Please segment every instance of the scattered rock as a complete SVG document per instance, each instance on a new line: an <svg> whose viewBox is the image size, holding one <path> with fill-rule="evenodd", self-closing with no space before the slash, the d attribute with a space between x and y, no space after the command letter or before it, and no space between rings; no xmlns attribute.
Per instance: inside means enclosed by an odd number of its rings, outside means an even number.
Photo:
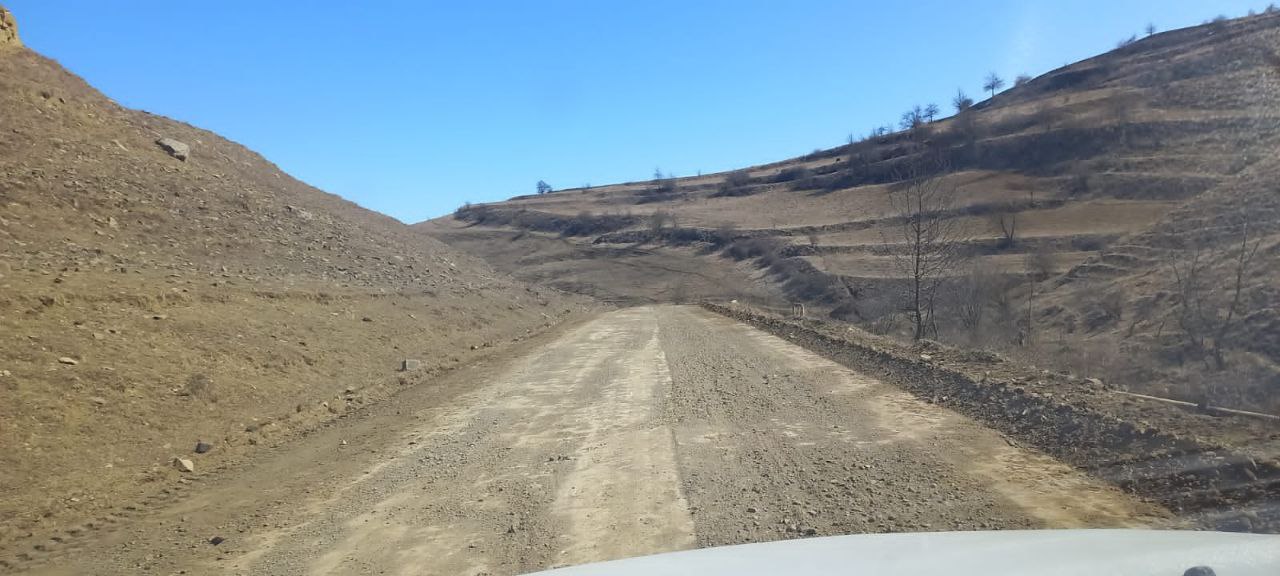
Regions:
<svg viewBox="0 0 1280 576"><path fill-rule="evenodd" d="M70 357L61 357L57 359L59 363L67 365L77 365L78 361Z"/></svg>
<svg viewBox="0 0 1280 576"><path fill-rule="evenodd" d="M195 446L194 451L198 454L203 454L209 452L214 447L210 444L202 441L198 441Z"/></svg>
<svg viewBox="0 0 1280 576"><path fill-rule="evenodd" d="M194 463L190 460L179 457L175 457L173 461L173 466L183 472L187 472L189 473L194 472Z"/></svg>
<svg viewBox="0 0 1280 576"><path fill-rule="evenodd" d="M209 544L216 546L226 541L226 539L220 536L215 536L209 540Z"/></svg>
<svg viewBox="0 0 1280 576"><path fill-rule="evenodd" d="M100 397L92 397L88 399L92 403L99 406L107 405L107 399Z"/></svg>
<svg viewBox="0 0 1280 576"><path fill-rule="evenodd" d="M753 507L747 507L746 510L747 513L753 514L758 512L757 508Z"/></svg>
<svg viewBox="0 0 1280 576"><path fill-rule="evenodd" d="M310 212L306 210L290 205L286 205L285 208L290 212L296 215L300 218L304 220L309 221L314 219L314 215Z"/></svg>
<svg viewBox="0 0 1280 576"><path fill-rule="evenodd" d="M171 156L182 161L186 161L190 152L190 147L185 143L169 138L161 138L155 141L157 145Z"/></svg>
<svg viewBox="0 0 1280 576"><path fill-rule="evenodd" d="M421 367L421 361L416 359L403 359L401 367L401 371L406 372L419 370Z"/></svg>
<svg viewBox="0 0 1280 576"><path fill-rule="evenodd" d="M366 316L361 318L362 322L371 322L374 320L370 317Z"/></svg>

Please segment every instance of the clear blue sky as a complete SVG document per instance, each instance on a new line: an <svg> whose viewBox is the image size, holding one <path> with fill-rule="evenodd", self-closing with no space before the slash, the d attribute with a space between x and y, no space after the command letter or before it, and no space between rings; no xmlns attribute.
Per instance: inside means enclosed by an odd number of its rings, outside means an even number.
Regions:
<svg viewBox="0 0 1280 576"><path fill-rule="evenodd" d="M947 103L958 87L977 97L984 73L1035 75L1106 50L1151 22L1162 30L1196 24L1221 13L1234 17L1265 6L1265 0L1085 0L1054 2L995 0L894 2L725 0L591 1L352 1L0 0L14 12L25 44L57 60L121 103L193 123L250 146L300 179L410 223L443 214L466 201L490 201L531 192L540 178L559 188L650 178L655 166L678 175L724 170L803 154L897 119L911 104Z"/></svg>

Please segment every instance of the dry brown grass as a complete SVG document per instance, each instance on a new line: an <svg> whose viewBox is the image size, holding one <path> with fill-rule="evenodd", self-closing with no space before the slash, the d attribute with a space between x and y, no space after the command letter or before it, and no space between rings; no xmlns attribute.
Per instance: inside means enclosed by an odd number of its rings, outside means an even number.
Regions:
<svg viewBox="0 0 1280 576"><path fill-rule="evenodd" d="M895 308L882 301L893 296L898 275L884 247L885 232L893 228L887 195L895 168L922 154L945 154L956 171L944 178L959 189L957 217L973 237L966 248L974 264L1008 276L1026 277L1028 255L1044 254L1037 284L1020 283L1008 298L1036 294L1029 313L1008 314L994 341L1036 344L1038 335L1061 336L1060 352L1036 352L1061 357L1064 366L1089 362L1067 349L1117 349L1124 338L1166 339L1168 302L1160 299L1161 255L1141 238L1174 213L1210 209L1200 203L1219 196L1216 205L1253 205L1270 197L1245 200L1272 188L1262 179L1249 179L1273 155L1280 133L1274 98L1280 89L1274 65L1274 46L1280 45L1280 18L1273 14L1234 20L1215 28L1195 27L1141 39L1129 47L1055 70L973 107L962 122L944 118L913 135L891 134L803 157L745 169L756 181L749 196L714 197L726 174L681 179L679 201L638 204L639 184L600 187L511 202L533 210L569 214L584 210L631 210L640 215L665 210L678 215L682 226L713 230L731 227L746 235L772 237L784 247L767 267L791 259L785 268L804 271L806 285L840 279L860 285L853 301L831 302L842 318L874 321L858 310L891 314ZM1255 289L1248 351L1273 364L1280 360L1280 343L1262 333L1265 327L1280 326L1267 303L1275 294ZM610 261L595 257L573 261L561 273L579 279L584 290L604 293L618 290ZM1124 373L1136 383L1154 383L1174 371L1167 344L1156 342L1130 349L1146 369ZM450 231L450 240L479 254L520 265L498 254L513 248L484 239L494 231ZM689 263L689 248L646 244L646 260L681 263L650 268L656 274L699 268ZM729 285L773 286L775 305L797 296L784 275L738 276ZM1018 223L1016 242L1001 244L989 213L1007 206ZM635 297L657 299L668 278L628 279L627 292ZM582 238L574 249L560 248L532 257L545 267L559 255L586 249L601 256L600 238ZM802 168L820 185L798 189L782 175ZM719 265L722 247L704 245L701 257L709 269ZM1153 310L1136 322L1135 299ZM1280 271L1269 265L1259 278L1275 279ZM1081 287L1080 279L1109 287L1102 291ZM1118 311L1122 318L1111 322L1103 309ZM1175 376L1194 387L1197 376ZM809 278L814 268L829 278Z"/></svg>

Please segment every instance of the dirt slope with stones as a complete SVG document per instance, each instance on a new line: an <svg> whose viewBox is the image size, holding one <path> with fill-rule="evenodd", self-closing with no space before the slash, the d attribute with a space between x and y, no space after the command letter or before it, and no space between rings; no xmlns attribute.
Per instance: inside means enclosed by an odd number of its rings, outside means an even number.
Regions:
<svg viewBox="0 0 1280 576"><path fill-rule="evenodd" d="M30 552L57 544L43 537L102 523L190 480L326 421L544 329L583 309L585 300L522 284L395 221L298 182L255 153L212 133L169 119L121 107L52 61L20 46L7 11L0 24L0 153L0 549Z"/></svg>

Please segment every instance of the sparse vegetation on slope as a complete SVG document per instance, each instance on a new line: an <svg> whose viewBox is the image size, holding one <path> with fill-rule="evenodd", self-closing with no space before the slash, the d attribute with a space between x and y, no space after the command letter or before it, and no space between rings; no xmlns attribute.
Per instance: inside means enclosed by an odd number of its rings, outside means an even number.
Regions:
<svg viewBox="0 0 1280 576"><path fill-rule="evenodd" d="M1280 119L1275 114L1280 16L1270 13L1145 35L1117 50L1034 77L1021 77L1006 92L1004 79L993 73L981 84L987 100L975 103L960 90L953 99L954 116L933 120L929 106L912 107L902 118L903 131L876 128L867 138L791 160L727 173L677 179L679 196L656 200L641 183L563 192L553 202L521 198L491 206L493 210L538 212L568 217L585 211L628 210L638 222L576 240L600 250L612 245L645 245L645 259L668 258L682 271L728 260L738 263L724 283L774 295L773 307L804 300L834 318L859 322L873 330L910 338L919 326L905 317L929 317L902 303L907 274L894 264L903 247L883 240L910 219L893 209L892 191L901 187L905 170L926 156L942 159L926 177L955 190L955 201L946 218L957 230L957 265L941 276L931 322L939 338L991 347L1031 361L1116 380L1131 388L1200 403L1207 394L1221 404L1280 411L1280 352L1259 352L1271 339L1260 334L1270 321L1265 293L1242 288L1240 306L1222 343L1250 359L1225 362L1243 370L1226 378L1233 393L1209 392L1208 381L1217 380L1186 347L1169 261L1189 248L1162 240L1168 218L1202 209L1211 197L1222 207L1269 190L1262 171L1280 136ZM464 229L439 220L422 226L486 256L508 248L463 238L495 230L487 224ZM1277 277L1271 235L1258 222L1257 250L1243 284ZM1222 296L1235 281L1228 266L1214 264L1206 281ZM643 218L660 210L679 216L679 228L645 229ZM590 287L593 294L617 289L607 274ZM1231 228L1195 222L1208 239ZM509 271L535 276L542 260ZM623 264L635 252L613 252L608 261ZM575 262L586 269L605 265L600 257ZM731 299L741 295L727 290L702 296ZM985 293L978 311L970 300L974 291ZM655 287L671 281L660 273L650 279ZM985 276L976 285L968 279L976 268ZM645 284L631 285L625 291L643 294ZM1224 318L1234 308L1221 304L1217 313ZM1217 346L1218 339L1205 337L1204 347ZM728 242L716 232L734 230ZM572 257L554 265L572 268Z"/></svg>

